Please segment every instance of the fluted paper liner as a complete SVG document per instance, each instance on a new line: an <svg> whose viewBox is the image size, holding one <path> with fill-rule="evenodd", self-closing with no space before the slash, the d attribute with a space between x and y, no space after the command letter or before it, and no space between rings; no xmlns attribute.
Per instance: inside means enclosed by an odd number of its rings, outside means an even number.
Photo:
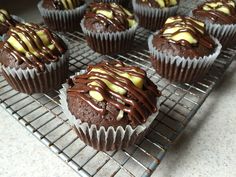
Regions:
<svg viewBox="0 0 236 177"><path fill-rule="evenodd" d="M95 149L103 151L108 151L122 149L132 145L141 140L145 135L148 129L158 114L158 112L154 113L147 119L146 123L139 125L135 128L133 128L129 125L128 125L124 128L120 126L116 128L111 127L111 126L107 128L106 130L104 126L98 127L94 124L90 125L87 123L83 123L79 120L81 119L76 119L74 115L72 115L68 108L67 98L67 94L68 84L63 84L62 88L59 95L60 99L61 106L64 113L67 117L68 118L71 125L73 126L81 140ZM157 111L160 107L159 99L157 96Z"/></svg>
<svg viewBox="0 0 236 177"><path fill-rule="evenodd" d="M210 34L218 39L221 43L224 49L230 46L232 42L235 42L236 40L234 37L236 34L236 24L227 25L215 24L209 22L207 23L206 21L206 31Z"/></svg>
<svg viewBox="0 0 236 177"><path fill-rule="evenodd" d="M68 63L67 59L68 59L69 52L67 51L59 60L58 62L52 62L49 64L45 64L45 71L43 72L38 72L36 68L31 69L27 67L26 69L20 69L22 68L17 69L12 67L2 65L2 71L3 75L7 81L12 87L13 88L18 91L29 94L36 93L40 93L48 91L60 86L64 81L65 83L66 76L68 69Z"/></svg>
<svg viewBox="0 0 236 177"><path fill-rule="evenodd" d="M49 28L53 30L67 32L67 31L71 32L80 29L80 22L85 12L87 5L86 3L83 5L74 9L64 10L59 10L47 9L42 6L43 1L40 1L38 4L38 8L42 17L43 17L45 23Z"/></svg>
<svg viewBox="0 0 236 177"><path fill-rule="evenodd" d="M81 23L81 27L83 32L85 35L88 45L95 51L102 54L115 54L123 52L127 50L132 46L136 30L138 26L138 21L136 18L137 24L130 28L124 31L120 32L114 32L108 33L110 32L104 32L100 33L91 31L87 29L84 25L84 19L82 19Z"/></svg>
<svg viewBox="0 0 236 177"><path fill-rule="evenodd" d="M236 42L235 36L236 34L236 24L219 24L213 23L207 20L203 23L205 23L205 27L207 32L211 35L215 37L219 40L222 45L223 49L224 48L230 47L234 42ZM192 10L189 14L189 16L193 17L199 19L193 15ZM199 20L201 20L200 18Z"/></svg>
<svg viewBox="0 0 236 177"><path fill-rule="evenodd" d="M181 82L193 82L201 78L209 69L219 54L220 54L222 46L216 38L212 37L216 45L216 47L214 53L210 54L209 56L205 56L197 58L187 58L178 56L174 56L171 54L164 52L160 51L153 46L153 42L152 44L154 34L155 35L159 33L157 32L156 32L148 38L148 45L151 56L151 61L155 70L156 70L158 74L170 80L170 81Z"/></svg>
<svg viewBox="0 0 236 177"><path fill-rule="evenodd" d="M147 29L151 29L149 30L155 31L161 28L165 22L167 18L175 15L178 9L178 5L170 7L160 8L155 8L142 5L136 3L136 0L132 0L133 8L136 15L138 16L139 20L139 25Z"/></svg>
<svg viewBox="0 0 236 177"><path fill-rule="evenodd" d="M25 20L24 19L20 17L15 15L11 15L13 19L21 23L25 23Z"/></svg>

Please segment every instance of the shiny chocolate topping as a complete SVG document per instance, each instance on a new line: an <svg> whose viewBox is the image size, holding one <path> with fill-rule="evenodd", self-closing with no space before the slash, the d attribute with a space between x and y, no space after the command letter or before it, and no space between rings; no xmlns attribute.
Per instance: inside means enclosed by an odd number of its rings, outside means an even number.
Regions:
<svg viewBox="0 0 236 177"><path fill-rule="evenodd" d="M52 6L54 9L59 10L63 10L74 9L84 4L84 0L44 0L44 3L43 1L44 6Z"/></svg>
<svg viewBox="0 0 236 177"><path fill-rule="evenodd" d="M167 39L169 42L181 45L190 47L199 45L200 44L208 48L212 48L214 47L214 43L212 39L208 36L207 35L206 36L204 23L195 19L190 17L177 16L168 18L164 25L164 27L160 30L159 34L163 37Z"/></svg>
<svg viewBox="0 0 236 177"><path fill-rule="evenodd" d="M20 24L15 27L11 27L7 33L8 39L3 42L3 48L16 58L18 66L19 65L25 62L28 66L32 68L36 68L37 70L42 71L45 69L45 63L47 64L51 62L55 62L59 60L59 58L67 49L65 43L55 34L51 32L46 28L35 24Z"/></svg>
<svg viewBox="0 0 236 177"><path fill-rule="evenodd" d="M3 9L0 9L0 24L7 27L11 26L15 26L16 25L16 21L10 16L9 12Z"/></svg>
<svg viewBox="0 0 236 177"><path fill-rule="evenodd" d="M149 7L158 8L162 8L174 6L178 4L178 0L136 0L138 4L141 4Z"/></svg>
<svg viewBox="0 0 236 177"><path fill-rule="evenodd" d="M208 19L213 22L218 23L228 24L232 24L236 23L236 3L232 0L210 0L212 1L208 1L200 5L194 10L193 11L193 15L197 17L201 17L206 19L206 20Z"/></svg>
<svg viewBox="0 0 236 177"><path fill-rule="evenodd" d="M98 23L104 27L107 28L110 26L112 26L115 30L116 31L123 31L130 28L131 27L137 23L134 17L128 10L124 8L120 5L115 3L105 3L99 2L101 3L91 3L87 12L85 15L85 21L91 21L92 24ZM94 31L100 32L98 31L98 29Z"/></svg>
<svg viewBox="0 0 236 177"><path fill-rule="evenodd" d="M109 110L99 107L98 101L104 101L108 104L112 105L118 109L123 113L127 113L130 121L140 124L144 123L151 114L157 111L157 97L161 95L157 88L157 86L146 76L146 72L138 67L125 65L124 63L120 62L108 62L104 61L93 66L91 64L87 69L87 73L80 75L75 76L75 77L68 81L69 86L70 86L67 92L69 96L75 97L79 97L86 102L103 117Z"/></svg>

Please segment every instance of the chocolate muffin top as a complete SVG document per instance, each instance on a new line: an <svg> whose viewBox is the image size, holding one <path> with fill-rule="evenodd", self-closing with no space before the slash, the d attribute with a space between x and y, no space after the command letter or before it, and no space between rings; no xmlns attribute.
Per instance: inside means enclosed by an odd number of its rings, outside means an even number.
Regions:
<svg viewBox="0 0 236 177"><path fill-rule="evenodd" d="M236 22L236 5L235 1L231 0L210 0L212 1L208 1L200 5L195 9L193 11L193 16L201 20L213 23L220 24L235 24Z"/></svg>
<svg viewBox="0 0 236 177"><path fill-rule="evenodd" d="M8 30L10 26L15 26L18 22L12 18L8 11L4 10L5 9L0 9L0 35L5 34Z"/></svg>
<svg viewBox="0 0 236 177"><path fill-rule="evenodd" d="M26 67L31 68L35 68L39 71L43 71L45 68L45 64L49 64L49 63L58 61L60 56L66 52L67 48L64 42L55 34L49 31L47 28L39 26L35 24L19 24L14 27L11 27L7 33L7 37L6 41L2 42L0 48L0 63L6 66L25 69Z"/></svg>
<svg viewBox="0 0 236 177"><path fill-rule="evenodd" d="M95 32L111 32L124 31L132 27L137 24L133 14L132 14L126 9L120 5L119 5L115 3L105 3L99 2L101 3L91 3L84 18L84 26L89 30Z"/></svg>
<svg viewBox="0 0 236 177"><path fill-rule="evenodd" d="M171 54L175 56L188 57L192 58L205 56L210 54L214 52L215 47L215 43L211 37L205 32L205 28L204 23L190 17L176 16L168 18L163 27L158 33L154 35L152 43L155 48L160 51Z"/></svg>
<svg viewBox="0 0 236 177"><path fill-rule="evenodd" d="M75 9L76 8L84 4L85 3L84 0L43 0L43 7L47 8L48 9L63 10Z"/></svg>
<svg viewBox="0 0 236 177"><path fill-rule="evenodd" d="M158 97L160 96L160 92L157 90L157 86L146 76L146 72L138 67L125 65L123 62L110 62L104 61L98 64L88 66L87 71L85 74L74 76L68 83L70 88L67 90L68 104L69 109L75 117L83 122L87 122L89 125L94 124L99 127L102 126L107 127L111 126L113 127L130 125L133 127L145 123L148 117L154 112L158 111L156 106Z"/></svg>
<svg viewBox="0 0 236 177"><path fill-rule="evenodd" d="M137 3L145 6L156 8L161 8L170 7L174 6L178 4L179 0L136 0Z"/></svg>

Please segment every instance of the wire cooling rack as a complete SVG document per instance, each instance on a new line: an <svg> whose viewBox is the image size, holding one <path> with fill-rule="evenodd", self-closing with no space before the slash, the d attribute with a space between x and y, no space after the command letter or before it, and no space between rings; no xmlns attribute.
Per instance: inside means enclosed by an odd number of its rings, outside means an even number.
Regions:
<svg viewBox="0 0 236 177"><path fill-rule="evenodd" d="M128 64L137 65L145 69L148 75L162 92L160 112L153 124L150 131L140 143L124 150L108 152L99 152L86 145L78 139L68 123L67 117L63 114L59 104L58 89L44 94L40 94L26 95L13 90L7 83L1 75L0 78L0 103L8 112L28 130L59 157L78 173L80 176L85 177L91 176L102 177L114 176L118 177L133 176L140 176L145 177L150 176L160 163L167 150L179 136L217 83L221 80L224 73L232 61L235 54L236 50L230 49L224 51L216 61L207 76L200 81L192 85L186 84L174 84L156 74L150 63L146 40L150 32L139 27L132 49L127 54L114 56L105 56L111 60L119 59ZM64 34L70 43L69 48L71 53L70 60L70 67L71 74L85 68L89 64L94 64L102 60L103 56L92 51L87 45L82 33L68 33Z"/></svg>

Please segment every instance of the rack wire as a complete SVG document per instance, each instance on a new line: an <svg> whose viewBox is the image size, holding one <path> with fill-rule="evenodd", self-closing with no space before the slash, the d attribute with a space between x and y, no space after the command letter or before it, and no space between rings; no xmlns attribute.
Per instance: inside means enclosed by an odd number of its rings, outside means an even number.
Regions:
<svg viewBox="0 0 236 177"><path fill-rule="evenodd" d="M105 56L111 60L120 60L126 63L139 66L146 70L147 74L162 92L160 113L156 118L149 132L141 142L129 148L117 151L107 152L99 152L84 144L75 134L68 123L68 120L62 111L59 103L58 90L51 91L45 94L38 94L28 95L20 93L12 89L7 83L1 75L0 78L0 104L19 122L37 138L81 176L86 177L93 176L97 177L114 176L118 177L133 176L139 176L146 177L151 175L160 163L164 156L167 150L175 141L182 132L207 97L215 86L222 78L226 70L232 61L236 53L236 49L228 49L222 52L207 75L200 81L194 84L180 84L172 83L156 74L155 70L153 69L149 60L149 56L146 41L151 32L139 27L133 47L128 53L115 56ZM69 42L70 56L70 64L69 68L72 74L85 68L89 64L95 64L102 60L104 56L94 52L87 45L81 32L63 34Z"/></svg>

